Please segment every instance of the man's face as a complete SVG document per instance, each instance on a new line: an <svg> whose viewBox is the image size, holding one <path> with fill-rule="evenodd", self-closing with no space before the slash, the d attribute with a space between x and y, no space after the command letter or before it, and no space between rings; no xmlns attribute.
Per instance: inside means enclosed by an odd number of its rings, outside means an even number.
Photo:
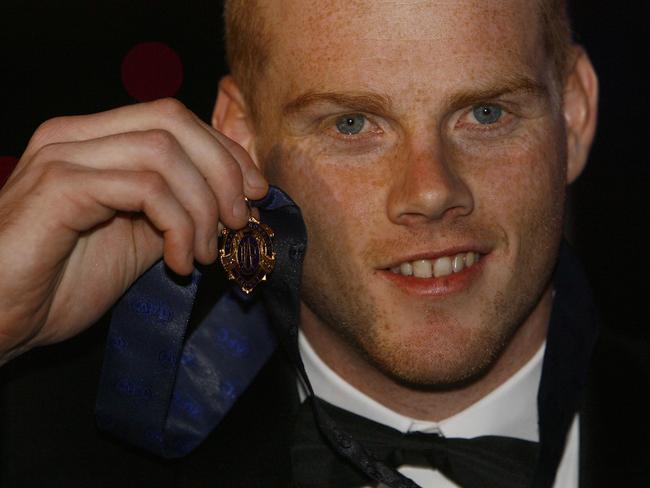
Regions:
<svg viewBox="0 0 650 488"><path fill-rule="evenodd" d="M312 334L333 332L388 374L406 381L425 384L453 383L472 376L489 364L538 303L547 288L560 237L566 179L564 121L535 8L530 0L478 1L321 1L289 0L271 3L265 14L273 39L269 70L258 84L263 102L256 148L269 181L287 191L302 209L309 237L303 280L304 325ZM421 277L407 276L410 266ZM481 261L468 267L476 254Z"/></svg>

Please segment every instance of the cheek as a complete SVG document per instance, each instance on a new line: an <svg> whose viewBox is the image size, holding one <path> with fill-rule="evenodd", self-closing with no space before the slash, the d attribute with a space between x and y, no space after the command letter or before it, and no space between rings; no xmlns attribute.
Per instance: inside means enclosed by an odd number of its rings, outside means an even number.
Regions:
<svg viewBox="0 0 650 488"><path fill-rule="evenodd" d="M297 145L276 151L277 155L264 165L265 173L271 184L277 185L288 193L300 207L310 232L338 233L345 232L347 227L357 227L377 219L377 208L381 193L382 176L369 171L369 165L346 164L326 152Z"/></svg>
<svg viewBox="0 0 650 488"><path fill-rule="evenodd" d="M301 209L307 228L309 241L306 266L311 266L315 260L332 260L333 255L339 262L345 260L345 254L354 249L356 241L355 234L371 215L367 205L368 181L360 176L358 171L344 166L325 162L322 154L295 146L281 151L280 155L265 164L265 173L271 184L276 185L286 191Z"/></svg>
<svg viewBox="0 0 650 488"><path fill-rule="evenodd" d="M543 227L547 230L557 228L563 212L565 187L565 154L552 127L540 126L537 130L529 131L524 135L496 144L469 147L465 146L458 146L452 149L452 156L464 174L475 198L477 216L483 219L496 219L495 222L504 227L507 234L511 233L513 226L525 234L534 233L537 227Z"/></svg>

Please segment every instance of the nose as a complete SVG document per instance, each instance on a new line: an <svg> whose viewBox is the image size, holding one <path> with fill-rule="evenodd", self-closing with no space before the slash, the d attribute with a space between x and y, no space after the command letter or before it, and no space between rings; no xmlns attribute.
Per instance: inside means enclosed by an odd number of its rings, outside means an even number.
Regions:
<svg viewBox="0 0 650 488"><path fill-rule="evenodd" d="M411 147L406 150L404 155L395 166L395 174L388 198L388 215L391 221L400 225L414 225L442 219L450 219L470 214L474 207L474 199L471 191L450 158L446 156L444 148L439 144L428 144L421 148Z"/></svg>

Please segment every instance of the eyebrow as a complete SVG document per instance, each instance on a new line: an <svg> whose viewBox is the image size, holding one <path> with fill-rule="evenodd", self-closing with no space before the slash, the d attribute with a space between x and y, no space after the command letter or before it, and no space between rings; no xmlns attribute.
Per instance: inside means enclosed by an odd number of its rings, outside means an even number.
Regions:
<svg viewBox="0 0 650 488"><path fill-rule="evenodd" d="M549 90L547 86L527 76L521 75L504 79L494 82L490 82L481 87L474 89L461 90L457 93L450 95L445 101L447 106L458 108L493 99L509 94L517 94L522 93L531 95L537 98L544 98L549 96Z"/></svg>
<svg viewBox="0 0 650 488"><path fill-rule="evenodd" d="M285 116L296 114L306 109L310 106L320 103L328 103L346 108L355 111L381 114L390 113L393 103L390 97L373 92L359 92L353 93L308 91L295 98L283 106L282 111ZM540 98L547 97L550 93L546 86L527 76L517 76L488 83L477 88L465 89L451 95L445 99L445 105L456 108L473 104L513 93L525 93Z"/></svg>
<svg viewBox="0 0 650 488"><path fill-rule="evenodd" d="M390 97L372 92L343 93L339 92L322 92L308 91L292 100L283 107L283 113L285 116L294 114L304 110L310 106L319 103L330 103L338 106L345 107L354 111L377 113L378 114L386 113L390 111L392 104Z"/></svg>

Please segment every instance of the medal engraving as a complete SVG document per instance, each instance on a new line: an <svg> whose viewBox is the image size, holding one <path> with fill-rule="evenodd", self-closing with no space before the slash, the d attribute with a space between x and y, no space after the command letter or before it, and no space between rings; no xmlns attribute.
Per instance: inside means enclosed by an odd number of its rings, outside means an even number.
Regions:
<svg viewBox="0 0 650 488"><path fill-rule="evenodd" d="M265 281L274 268L275 260L275 254L272 241L274 234L272 229L251 216L246 227L237 231L226 228L222 229L219 253L221 263L230 280L234 280L246 294L250 294L260 282Z"/></svg>

